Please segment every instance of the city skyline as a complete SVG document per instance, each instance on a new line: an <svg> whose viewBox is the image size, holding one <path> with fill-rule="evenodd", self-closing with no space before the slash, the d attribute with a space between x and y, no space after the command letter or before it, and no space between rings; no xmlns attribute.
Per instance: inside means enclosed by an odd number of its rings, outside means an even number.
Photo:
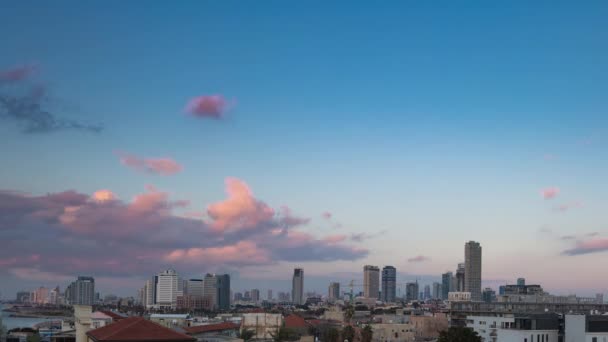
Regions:
<svg viewBox="0 0 608 342"><path fill-rule="evenodd" d="M0 14L0 22L12 29L0 30L5 52L0 57L0 152L5 167L0 168L0 261L0 292L9 297L25 288L65 286L78 275L94 276L96 288L122 295L132 294L156 273L170 268L195 279L208 274L230 274L233 289L291 290L294 267L306 269L305 291L327 292L329 283L363 282L362 265L393 266L398 270L396 283L420 281L420 286L442 283L441 275L463 263L462 244L473 239L483 245L483 278L476 292L523 278L554 293L590 295L608 292L608 276L580 265L595 264L608 255L608 232L603 214L608 190L604 177L608 170L607 64L608 4L599 2L585 6L536 4L502 4L458 7L451 4L382 3L372 8L343 2L303 4L193 3L177 8L159 4L142 13L138 6L64 1L58 4L14 3ZM22 25L26 16L36 25Z"/></svg>

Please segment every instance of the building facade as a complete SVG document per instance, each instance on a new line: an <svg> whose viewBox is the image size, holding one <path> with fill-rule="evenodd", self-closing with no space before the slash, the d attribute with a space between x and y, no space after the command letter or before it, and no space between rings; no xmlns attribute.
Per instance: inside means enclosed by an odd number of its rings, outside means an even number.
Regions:
<svg viewBox="0 0 608 342"><path fill-rule="evenodd" d="M406 283L406 301L413 301L418 300L419 292L419 286L417 282L408 282L410 283Z"/></svg>
<svg viewBox="0 0 608 342"><path fill-rule="evenodd" d="M295 268L292 280L292 303L296 305L302 305L305 303L304 292L304 272L303 268Z"/></svg>
<svg viewBox="0 0 608 342"><path fill-rule="evenodd" d="M396 296L396 268L392 266L385 266L382 270L382 288L381 292L382 300L386 303L391 303L395 302Z"/></svg>
<svg viewBox="0 0 608 342"><path fill-rule="evenodd" d="M178 293L178 276L176 271L172 269L169 269L162 272L157 275L156 284L156 300L155 305L159 307L176 308L176 301Z"/></svg>
<svg viewBox="0 0 608 342"><path fill-rule="evenodd" d="M340 299L340 284L336 282L331 282L328 289L328 298L330 301L334 301Z"/></svg>
<svg viewBox="0 0 608 342"><path fill-rule="evenodd" d="M226 311L230 309L230 300L231 294L230 275L226 274L217 275L217 306L219 310Z"/></svg>
<svg viewBox="0 0 608 342"><path fill-rule="evenodd" d="M452 281L453 273L451 272L447 272L443 274L442 275L442 294L441 299L446 300L448 299L448 296L449 292L453 291L452 285Z"/></svg>
<svg viewBox="0 0 608 342"><path fill-rule="evenodd" d="M378 299L379 297L380 274L379 267L368 265L364 265L364 298L374 298Z"/></svg>
<svg viewBox="0 0 608 342"><path fill-rule="evenodd" d="M465 285L465 292L470 292L472 301L481 301L482 299L481 283L482 275L482 248L478 242L470 241L465 244L465 277L464 281Z"/></svg>
<svg viewBox="0 0 608 342"><path fill-rule="evenodd" d="M93 277L79 276L76 281L72 282L66 289L65 296L67 302L72 305L91 305L95 304L95 282Z"/></svg>

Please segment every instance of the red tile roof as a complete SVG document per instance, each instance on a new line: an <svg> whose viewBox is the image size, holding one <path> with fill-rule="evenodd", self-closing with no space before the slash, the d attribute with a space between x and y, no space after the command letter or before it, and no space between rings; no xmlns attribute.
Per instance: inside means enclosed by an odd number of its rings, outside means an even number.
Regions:
<svg viewBox="0 0 608 342"><path fill-rule="evenodd" d="M241 327L235 323L227 322L215 324L187 327L183 328L186 333L191 334L196 334L208 332L212 332L228 330L233 330L238 329Z"/></svg>
<svg viewBox="0 0 608 342"><path fill-rule="evenodd" d="M187 342L196 341L195 339L187 335L177 332L145 319L141 317L129 317L103 327L89 331L86 333L93 341L100 342L142 342L146 341L165 342Z"/></svg>
<svg viewBox="0 0 608 342"><path fill-rule="evenodd" d="M107 310L105 311L99 311L106 315L112 318L113 321L117 321L127 318L119 314L112 311Z"/></svg>
<svg viewBox="0 0 608 342"><path fill-rule="evenodd" d="M297 315L291 314L285 318L284 323L286 328L306 328L307 326L306 321L301 317Z"/></svg>

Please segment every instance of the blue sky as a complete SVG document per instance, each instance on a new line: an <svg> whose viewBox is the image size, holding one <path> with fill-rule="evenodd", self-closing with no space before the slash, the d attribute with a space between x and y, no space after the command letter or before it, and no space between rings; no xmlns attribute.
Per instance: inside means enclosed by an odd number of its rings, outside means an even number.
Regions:
<svg viewBox="0 0 608 342"><path fill-rule="evenodd" d="M45 83L54 100L51 105L57 116L105 126L99 135L75 130L26 135L10 119L0 119L0 152L5 166L0 168L0 187L39 195L71 189L87 194L108 188L126 202L152 184L175 198L191 200L193 210L204 211L207 205L224 199L224 178L231 176L245 181L256 197L274 208L287 204L297 215L313 219L303 230L318 236L355 233L382 234L364 243L370 254L354 261L303 262L309 274L324 276L338 270L358 272L364 263L396 265L403 273L437 275L462 261L464 241L474 239L484 246L484 278L513 280L522 274L558 291L604 292L607 278L579 267L606 256L604 251L567 257L560 253L588 240L585 233L606 232L607 155L608 23L608 5L604 2L433 2L384 1L379 3L351 2L212 1L182 2L20 2L3 3L0 13L0 70L31 63L37 66L35 79ZM183 172L167 177L139 173L122 166L115 152L124 151L144 158L171 157L184 167ZM187 101L195 96L221 94L233 103L222 120L199 119L184 112ZM265 269L270 277L288 278L294 261L237 268L242 277L259 275ZM553 185L561 190L556 198L544 201L538 192ZM327 210L344 228L334 229L319 216ZM554 206L581 202L567 213L554 210ZM427 263L409 263L406 259L419 255L429 256ZM555 268L562 267L583 280L576 282ZM572 235L577 238L566 242L560 237Z"/></svg>

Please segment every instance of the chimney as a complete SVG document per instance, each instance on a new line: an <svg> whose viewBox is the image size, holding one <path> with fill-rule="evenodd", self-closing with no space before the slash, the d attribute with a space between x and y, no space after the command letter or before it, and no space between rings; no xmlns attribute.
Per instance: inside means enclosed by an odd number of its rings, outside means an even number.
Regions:
<svg viewBox="0 0 608 342"><path fill-rule="evenodd" d="M87 342L87 338L86 334L91 328L91 322L92 306L86 305L73 305L74 311L75 324L76 334L76 342Z"/></svg>

